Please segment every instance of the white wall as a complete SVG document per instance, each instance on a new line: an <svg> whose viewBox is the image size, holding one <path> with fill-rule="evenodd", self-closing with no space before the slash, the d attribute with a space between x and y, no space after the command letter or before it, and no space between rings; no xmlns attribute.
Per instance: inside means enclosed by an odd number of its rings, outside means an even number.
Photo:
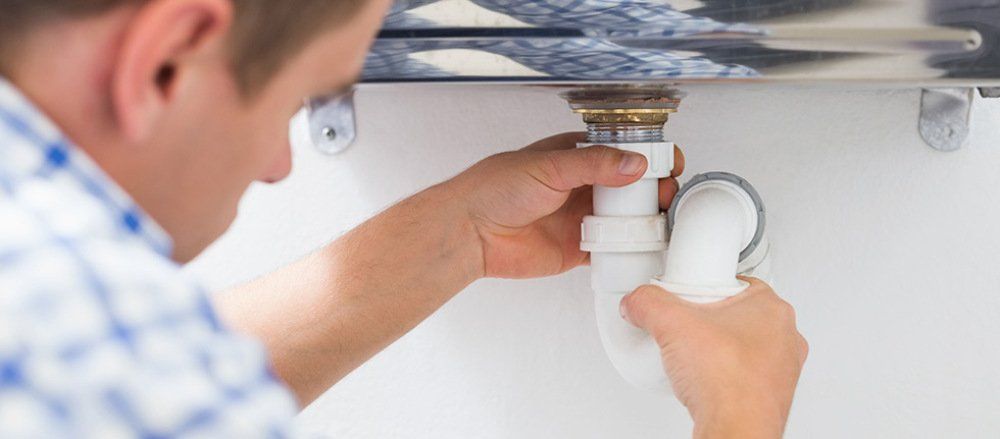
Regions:
<svg viewBox="0 0 1000 439"><path fill-rule="evenodd" d="M798 308L800 327L813 346L788 430L792 438L897 437L1000 437L1000 283L1000 104L979 103L971 144L960 152L943 155L923 145L916 132L919 92L695 87L668 129L669 138L685 146L690 175L709 170L730 170L751 179L767 200L778 290ZM595 327L586 269L559 278L526 282L480 281L420 327L345 380L301 416L302 427L320 437L387 438L537 438L684 437L691 426L678 402L648 396L623 384L603 354ZM581 129L580 122L552 92L533 90L422 88L364 90L359 96L360 140L347 154L327 158L297 141L295 175L282 185L253 188L232 231L190 269L215 288L257 276L317 247L411 192L458 172L488 154L514 148L555 132Z"/></svg>

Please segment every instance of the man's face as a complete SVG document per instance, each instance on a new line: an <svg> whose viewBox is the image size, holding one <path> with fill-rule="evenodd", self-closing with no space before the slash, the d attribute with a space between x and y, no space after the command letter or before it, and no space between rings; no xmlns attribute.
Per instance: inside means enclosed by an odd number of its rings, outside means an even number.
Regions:
<svg viewBox="0 0 1000 439"><path fill-rule="evenodd" d="M271 81L252 99L248 100L240 95L233 76L225 63L207 62L195 81L178 80L186 102L156 131L164 150L171 151L167 166L177 185L168 192L171 200L158 200L157 206L169 206L175 211L151 213L185 218L189 230L170 230L178 244L174 257L180 261L190 260L222 234L234 220L240 198L253 181L271 183L283 180L291 172L291 152L288 136L288 123L307 97L335 93L349 89L361 71L366 53L389 5L388 0L369 0L356 16L312 40L305 49L287 63Z"/></svg>

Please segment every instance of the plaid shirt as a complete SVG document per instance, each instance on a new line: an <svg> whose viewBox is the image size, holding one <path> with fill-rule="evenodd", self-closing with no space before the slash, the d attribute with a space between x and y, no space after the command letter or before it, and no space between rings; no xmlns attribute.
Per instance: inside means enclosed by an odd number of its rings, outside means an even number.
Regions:
<svg viewBox="0 0 1000 439"><path fill-rule="evenodd" d="M259 343L234 334L220 325L202 288L182 275L180 267L169 259L172 244L167 234L17 90L0 77L0 438L96 437L111 438L223 437L228 438L283 437L296 411L295 401L269 370L266 355Z"/></svg>

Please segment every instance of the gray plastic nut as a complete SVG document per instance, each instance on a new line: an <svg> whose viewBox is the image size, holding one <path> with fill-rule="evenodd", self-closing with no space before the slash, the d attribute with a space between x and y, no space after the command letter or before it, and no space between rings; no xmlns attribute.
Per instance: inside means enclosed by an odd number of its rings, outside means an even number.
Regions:
<svg viewBox="0 0 1000 439"><path fill-rule="evenodd" d="M757 228L754 236L749 245L740 253L740 262L746 261L761 244L764 238L764 233L766 229L766 209L762 198L753 186L745 179L734 174L723 172L708 172L694 177L684 185L675 197L668 212L668 230L671 234L674 227L677 207L681 199L692 189L704 183L712 181L724 181L735 184L745 190L754 202L758 215Z"/></svg>

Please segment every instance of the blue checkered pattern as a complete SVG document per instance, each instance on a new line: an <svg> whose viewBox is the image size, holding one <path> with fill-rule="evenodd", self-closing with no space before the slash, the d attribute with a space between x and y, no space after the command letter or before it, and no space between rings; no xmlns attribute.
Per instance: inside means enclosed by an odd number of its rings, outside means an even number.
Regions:
<svg viewBox="0 0 1000 439"><path fill-rule="evenodd" d="M297 407L292 397L268 369L265 352L258 343L232 333L220 325L203 290L183 276L178 266L168 259L172 242L160 227L152 221L84 153L77 149L11 85L0 78L0 438L55 438L66 437L123 438L215 437L236 438L284 437Z"/></svg>
<svg viewBox="0 0 1000 439"><path fill-rule="evenodd" d="M663 1L635 0L473 0L476 4L537 27L579 29L585 37L554 39L513 38L504 40L488 39L380 40L376 42L366 64L364 77L368 80L444 78L462 76L462 72L452 72L413 58L413 54L452 49L472 49L505 57L545 77L564 80L634 80L676 78L694 79L752 77L760 75L753 69L745 66L716 63L706 58L667 50L639 49L617 44L615 40L643 38L677 38L716 33L763 34L764 30L750 25L723 23L707 18L694 16L675 10ZM386 27L392 29L415 29L433 27L432 23L414 16L407 11L432 3L436 0L405 0L397 3L387 19Z"/></svg>

